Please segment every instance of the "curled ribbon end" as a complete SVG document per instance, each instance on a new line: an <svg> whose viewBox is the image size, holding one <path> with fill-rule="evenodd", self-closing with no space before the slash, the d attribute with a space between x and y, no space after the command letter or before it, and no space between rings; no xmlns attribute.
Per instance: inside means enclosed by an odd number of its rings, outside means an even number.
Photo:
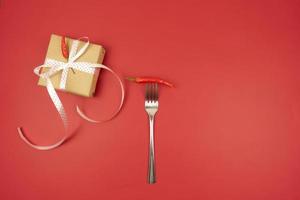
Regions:
<svg viewBox="0 0 300 200"><path fill-rule="evenodd" d="M38 150L51 150L58 147L62 144L64 143L67 138L65 137L61 139L61 140L56 143L52 145L47 145L43 146L34 144L27 138L23 132L22 127L17 127L17 132L18 130L19 135L23 141L31 147Z"/></svg>
<svg viewBox="0 0 300 200"><path fill-rule="evenodd" d="M76 105L76 110L80 117L84 119L89 122L93 123L97 123L109 121L115 117L120 111L124 102L125 90L122 81L119 77L114 71L107 67L101 64L97 67L100 68L107 70L113 74L118 81L120 85L121 91L121 98L120 103L118 108L108 119L99 121L89 118L85 113L84 115L83 111L78 107L80 106Z"/></svg>
<svg viewBox="0 0 300 200"><path fill-rule="evenodd" d="M77 104L76 109L76 110L80 117L84 119L89 122L94 123L99 123L99 121L95 120L92 119L87 116L83 113L83 110L82 112L78 105Z"/></svg>

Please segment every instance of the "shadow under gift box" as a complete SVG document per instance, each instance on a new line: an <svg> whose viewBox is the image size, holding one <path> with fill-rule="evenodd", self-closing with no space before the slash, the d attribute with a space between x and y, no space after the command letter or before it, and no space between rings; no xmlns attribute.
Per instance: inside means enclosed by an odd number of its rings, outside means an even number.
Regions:
<svg viewBox="0 0 300 200"><path fill-rule="evenodd" d="M89 97L93 96L95 91L100 69L96 69L94 74L84 72L74 69L74 74L71 69L68 72L66 84L64 91L72 93L78 95ZM102 64L104 58L105 50L101 45L94 44L90 43L84 54L79 57L75 62L81 62L98 63ZM50 40L46 56L46 59L52 59L63 62L67 63L67 59L63 57L61 49L61 42L62 36L52 34ZM61 71L54 75L50 78L53 85L55 89L61 90L60 87L60 83L61 79L62 71ZM69 51L74 40L70 38L66 37L66 41ZM37 84L41 86L46 86L46 80L43 78L41 76ZM77 51L83 46L85 42L80 41ZM49 70L49 68L43 68L41 73L45 72Z"/></svg>

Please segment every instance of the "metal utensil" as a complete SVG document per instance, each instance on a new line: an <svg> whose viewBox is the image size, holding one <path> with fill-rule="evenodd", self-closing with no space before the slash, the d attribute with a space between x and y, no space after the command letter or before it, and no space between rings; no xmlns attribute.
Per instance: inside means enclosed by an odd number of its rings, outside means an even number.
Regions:
<svg viewBox="0 0 300 200"><path fill-rule="evenodd" d="M148 176L148 183L153 185L156 181L155 164L154 143L154 119L155 115L158 110L158 84L156 83L148 83L150 84L146 84L145 103L145 109L147 113L149 118L150 132L149 154Z"/></svg>

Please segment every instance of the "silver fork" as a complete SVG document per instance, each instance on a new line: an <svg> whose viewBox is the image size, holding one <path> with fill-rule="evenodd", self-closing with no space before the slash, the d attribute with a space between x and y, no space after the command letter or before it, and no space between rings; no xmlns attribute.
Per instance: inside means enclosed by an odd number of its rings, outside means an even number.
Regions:
<svg viewBox="0 0 300 200"><path fill-rule="evenodd" d="M158 87L157 83L148 83L150 84L146 84L145 103L145 109L147 113L149 118L150 132L149 154L148 176L148 183L153 185L156 181L155 164L154 143L154 119L155 115L158 110Z"/></svg>

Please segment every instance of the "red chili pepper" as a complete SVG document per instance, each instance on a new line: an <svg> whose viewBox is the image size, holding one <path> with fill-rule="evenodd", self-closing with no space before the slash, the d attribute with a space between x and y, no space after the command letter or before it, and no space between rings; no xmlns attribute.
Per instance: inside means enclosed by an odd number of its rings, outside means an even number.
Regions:
<svg viewBox="0 0 300 200"><path fill-rule="evenodd" d="M69 55L68 48L66 43L65 36L62 36L61 41L61 48L62 54L64 58L68 59Z"/></svg>
<svg viewBox="0 0 300 200"><path fill-rule="evenodd" d="M169 82L159 78L149 77L126 77L127 80L132 81L138 83L158 83L163 84L170 87L174 88L174 85L173 84Z"/></svg>
<svg viewBox="0 0 300 200"><path fill-rule="evenodd" d="M67 47L65 36L62 36L61 41L61 48L62 54L64 58L68 59L69 55L68 46ZM72 71L75 75L75 72L73 68L71 68Z"/></svg>

